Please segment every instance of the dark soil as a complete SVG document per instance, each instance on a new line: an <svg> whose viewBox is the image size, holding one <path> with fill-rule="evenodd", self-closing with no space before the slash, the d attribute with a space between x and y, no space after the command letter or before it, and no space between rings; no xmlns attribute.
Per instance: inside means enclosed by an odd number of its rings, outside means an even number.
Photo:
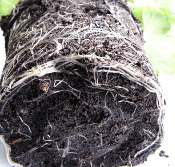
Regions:
<svg viewBox="0 0 175 167"><path fill-rule="evenodd" d="M142 34L138 24L127 6L120 1L102 1L84 0L67 1L59 0L34 0L30 2L26 0L18 6L13 15L7 18L3 18L1 25L5 35L7 56L6 63L1 80L0 95L1 100L0 105L0 134L3 135L6 142L11 148L10 157L13 161L21 164L25 167L119 167L125 165L136 165L144 162L147 158L149 154L154 152L160 145L162 133L160 120L161 116L160 100L157 79L148 60L144 54ZM111 7L114 6L119 15L112 13ZM91 32L86 27L90 25ZM134 71L130 72L130 66ZM123 66L114 66L118 64Z"/></svg>

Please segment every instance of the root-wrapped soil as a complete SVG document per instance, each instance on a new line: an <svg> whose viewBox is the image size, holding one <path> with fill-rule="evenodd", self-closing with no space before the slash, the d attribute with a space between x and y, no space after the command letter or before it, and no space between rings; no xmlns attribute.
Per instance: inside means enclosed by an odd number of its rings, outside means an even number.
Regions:
<svg viewBox="0 0 175 167"><path fill-rule="evenodd" d="M25 0L15 9L10 17L4 18L1 22L1 26L4 31L6 43L6 62L1 80L0 91L0 133L10 148L9 157L12 161L20 164L25 167L119 167L125 165L136 165L145 161L150 153L153 153L160 145L162 133L162 114L164 102L159 84L150 64L143 50L143 43L142 32L138 23L125 3L119 0L42 0Z"/></svg>

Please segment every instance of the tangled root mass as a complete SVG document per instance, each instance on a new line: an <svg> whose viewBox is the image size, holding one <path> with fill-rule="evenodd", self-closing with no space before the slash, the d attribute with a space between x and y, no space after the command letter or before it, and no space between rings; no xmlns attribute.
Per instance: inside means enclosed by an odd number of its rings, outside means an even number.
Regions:
<svg viewBox="0 0 175 167"><path fill-rule="evenodd" d="M6 62L1 80L0 95L0 133L10 148L9 157L12 161L20 164L25 167L117 167L125 165L136 165L145 161L148 155L153 152L159 147L162 134L162 112L164 103L159 84L150 64L143 50L143 45L142 32L137 21L133 16L126 4L121 1L103 0L99 1L91 0L42 0L32 1L26 0L21 3L13 12L11 16L2 20L1 26L4 31L6 42Z"/></svg>

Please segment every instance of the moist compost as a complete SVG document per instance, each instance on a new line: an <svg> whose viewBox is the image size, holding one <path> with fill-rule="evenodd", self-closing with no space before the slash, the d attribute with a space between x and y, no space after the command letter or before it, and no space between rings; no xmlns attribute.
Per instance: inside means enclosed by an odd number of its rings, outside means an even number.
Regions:
<svg viewBox="0 0 175 167"><path fill-rule="evenodd" d="M9 157L11 162L22 165L24 167L118 167L126 165L136 165L142 163L147 159L148 155L154 152L160 145L162 134L162 114L164 102L158 81L146 56L143 49L144 43L140 26L125 3L120 0L32 0L25 0L20 3L10 16L2 19L1 26L4 32L6 43L6 62L1 79L0 90L0 135L2 135L9 148Z"/></svg>

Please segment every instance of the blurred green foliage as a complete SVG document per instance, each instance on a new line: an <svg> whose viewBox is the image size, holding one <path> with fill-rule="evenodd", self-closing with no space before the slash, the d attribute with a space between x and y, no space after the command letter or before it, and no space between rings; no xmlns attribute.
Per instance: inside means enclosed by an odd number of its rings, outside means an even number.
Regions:
<svg viewBox="0 0 175 167"><path fill-rule="evenodd" d="M144 30L145 47L146 52L150 59L155 69L158 73L175 74L175 46L174 48L175 40L175 0L130 0L130 2L129 3L134 13L134 14L140 21Z"/></svg>
<svg viewBox="0 0 175 167"><path fill-rule="evenodd" d="M10 14L13 8L15 8L15 7L19 2L21 0L0 0L0 16L6 16Z"/></svg>

